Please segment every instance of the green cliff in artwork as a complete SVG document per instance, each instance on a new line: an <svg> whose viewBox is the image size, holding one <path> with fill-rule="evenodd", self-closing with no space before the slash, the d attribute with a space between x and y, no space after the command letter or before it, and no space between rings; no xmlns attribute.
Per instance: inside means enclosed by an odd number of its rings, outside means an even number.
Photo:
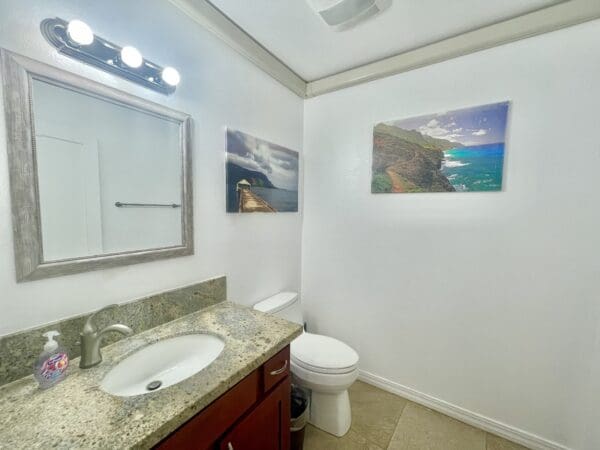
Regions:
<svg viewBox="0 0 600 450"><path fill-rule="evenodd" d="M373 168L372 193L397 192L443 192L456 190L441 172L442 162L444 158L444 151L456 147L457 143L424 135L415 130L408 130L384 124L379 124L374 128L373 145Z"/></svg>

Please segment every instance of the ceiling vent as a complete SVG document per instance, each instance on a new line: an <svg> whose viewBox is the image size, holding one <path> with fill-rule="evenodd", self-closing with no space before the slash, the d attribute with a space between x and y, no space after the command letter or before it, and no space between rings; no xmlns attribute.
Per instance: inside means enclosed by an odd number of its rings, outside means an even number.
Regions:
<svg viewBox="0 0 600 450"><path fill-rule="evenodd" d="M374 16L386 9L391 5L392 0L306 0L309 4L327 24L337 31L346 30L365 20Z"/></svg>

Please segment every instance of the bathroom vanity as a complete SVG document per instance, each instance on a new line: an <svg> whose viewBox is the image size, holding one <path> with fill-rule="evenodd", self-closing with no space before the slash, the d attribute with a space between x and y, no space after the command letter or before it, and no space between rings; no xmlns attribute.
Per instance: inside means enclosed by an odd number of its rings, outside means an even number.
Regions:
<svg viewBox="0 0 600 450"><path fill-rule="evenodd" d="M290 381L289 343L302 332L301 326L230 302L222 302L147 330L102 348L103 362L89 369L79 369L78 359L72 360L67 379L48 390L40 390L31 375L0 387L0 418L11 427L0 427L0 448L63 448L208 449L231 450L248 449L273 450L289 448ZM178 383L140 395L119 396L111 394L102 389L102 384L108 373L136 352L173 337L198 333L212 334L223 340L224 346L219 356L208 366ZM157 357L156 364L160 366L164 361Z"/></svg>
<svg viewBox="0 0 600 450"><path fill-rule="evenodd" d="M233 450L238 449L287 450L290 444L290 400L289 345L263 365L254 371L243 380L155 447L160 450L205 449Z"/></svg>

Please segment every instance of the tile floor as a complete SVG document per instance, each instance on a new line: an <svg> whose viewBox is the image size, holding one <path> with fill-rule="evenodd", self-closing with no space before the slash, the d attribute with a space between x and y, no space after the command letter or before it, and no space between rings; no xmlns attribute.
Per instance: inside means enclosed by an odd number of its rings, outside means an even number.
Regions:
<svg viewBox="0 0 600 450"><path fill-rule="evenodd" d="M350 398L352 406L352 425L350 430L343 438L337 438L310 425L306 427L304 450L478 450L526 450L526 448L451 418L362 382L358 381L350 388Z"/></svg>

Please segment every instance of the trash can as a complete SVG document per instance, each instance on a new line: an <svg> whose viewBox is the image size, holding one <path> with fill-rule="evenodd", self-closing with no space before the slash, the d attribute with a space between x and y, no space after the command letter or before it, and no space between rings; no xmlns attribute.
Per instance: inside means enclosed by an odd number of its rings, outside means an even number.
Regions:
<svg viewBox="0 0 600 450"><path fill-rule="evenodd" d="M291 398L291 450L303 450L305 427L308 420L309 404L309 392L305 389L292 385Z"/></svg>

